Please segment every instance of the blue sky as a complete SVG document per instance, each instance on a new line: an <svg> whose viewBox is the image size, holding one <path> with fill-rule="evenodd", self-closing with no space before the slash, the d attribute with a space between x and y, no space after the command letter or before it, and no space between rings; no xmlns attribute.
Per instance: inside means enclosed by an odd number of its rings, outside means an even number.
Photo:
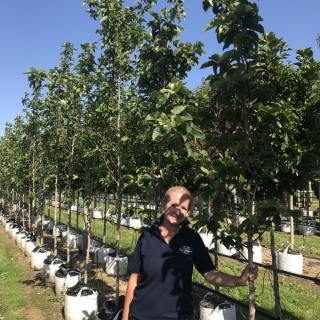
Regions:
<svg viewBox="0 0 320 320"><path fill-rule="evenodd" d="M94 33L100 24L91 18L82 4L82 0L7 0L1 2L0 21L0 136L3 135L6 122L14 123L14 117L23 114L21 101L25 92L29 91L27 76L22 73L30 67L48 69L59 65L58 58L64 42L70 42L79 49L81 43L96 41L99 37ZM317 22L320 10L320 0L303 1L299 0L259 0L260 14L264 20L262 24L267 32L273 31L279 37L284 38L291 50L313 47L315 59L320 60L320 50L317 45L316 40L317 35L320 31L320 27ZM203 33L202 30L213 17L211 12L204 13L201 0L185 0L185 6L187 17L183 24L185 30L181 36L181 41L195 42L200 41L204 43L204 48L209 55L222 51L217 42L214 30ZM201 84L201 79L205 77L210 73L210 69L200 70L200 64L191 71L187 80L188 87L192 89ZM207 60L207 56L201 56L201 64ZM159 4L167 2L163 0L158 0ZM294 60L294 50L291 58Z"/></svg>

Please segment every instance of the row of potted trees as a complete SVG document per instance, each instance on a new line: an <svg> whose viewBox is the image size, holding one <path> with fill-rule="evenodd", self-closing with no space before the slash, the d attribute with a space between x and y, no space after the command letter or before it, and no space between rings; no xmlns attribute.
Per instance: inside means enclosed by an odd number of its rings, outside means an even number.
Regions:
<svg viewBox="0 0 320 320"><path fill-rule="evenodd" d="M302 274L303 270L303 255L298 251L292 250L289 243L283 243L277 253L277 268L284 271L293 273L298 274ZM198 231L206 246L209 250L213 250L219 254L227 256L231 256L239 254L240 259L248 260L248 249L246 243L244 242L239 250L236 249L236 245L228 248L223 244L222 240L216 240L213 234L209 232L205 232L202 228ZM259 241L253 241L253 262L262 264L263 256L262 247Z"/></svg>
<svg viewBox="0 0 320 320"><path fill-rule="evenodd" d="M28 231L20 224L16 220L12 215L5 213L1 210L0 213L0 220L8 234L16 243L21 249L25 255L30 257L30 265L33 270L40 271L38 275L46 284L54 286L57 299L64 299L64 318L67 320L99 319L104 320L105 309L98 312L98 293L97 291L81 281L81 274L80 269L73 267L65 262L64 258L60 256L53 256L51 249L44 246L36 246L36 235ZM95 263L105 265L105 270L108 275L116 275L116 271L115 250L106 244L103 244L93 237L89 249L93 257ZM74 235L74 241L70 241L72 248L76 248L80 250L85 250L82 233L72 229L71 235ZM120 256L120 275L125 275L127 271L128 258L124 256ZM56 226L61 232L56 231L57 236L61 236L63 242L65 242L66 236L66 231L62 224ZM54 234L54 230L50 222L42 227L50 233Z"/></svg>

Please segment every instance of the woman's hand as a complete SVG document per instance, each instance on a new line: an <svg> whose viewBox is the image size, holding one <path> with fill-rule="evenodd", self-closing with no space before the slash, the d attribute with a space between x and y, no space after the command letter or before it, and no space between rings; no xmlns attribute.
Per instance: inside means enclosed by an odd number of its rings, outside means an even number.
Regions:
<svg viewBox="0 0 320 320"><path fill-rule="evenodd" d="M254 280L257 278L258 274L258 266L253 263L249 262L245 268L242 272L239 278L240 285L244 285L242 286L248 285L250 280Z"/></svg>

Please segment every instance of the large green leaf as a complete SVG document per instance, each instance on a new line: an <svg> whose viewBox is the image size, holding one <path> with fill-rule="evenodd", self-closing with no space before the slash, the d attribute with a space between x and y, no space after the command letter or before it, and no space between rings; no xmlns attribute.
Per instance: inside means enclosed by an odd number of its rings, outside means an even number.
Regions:
<svg viewBox="0 0 320 320"><path fill-rule="evenodd" d="M171 112L173 115L181 114L186 108L188 106L184 105L179 105L181 106L177 106L172 109Z"/></svg>
<svg viewBox="0 0 320 320"><path fill-rule="evenodd" d="M162 136L162 132L161 127L156 127L153 132L152 135L152 139L155 140L156 140L156 138L160 136L160 137Z"/></svg>

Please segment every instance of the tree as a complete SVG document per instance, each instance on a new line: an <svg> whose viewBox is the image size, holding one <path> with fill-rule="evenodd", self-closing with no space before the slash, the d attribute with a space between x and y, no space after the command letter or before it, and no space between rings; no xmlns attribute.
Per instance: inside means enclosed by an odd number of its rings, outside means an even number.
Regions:
<svg viewBox="0 0 320 320"><path fill-rule="evenodd" d="M306 82L300 75L301 69L294 69L292 64L284 64L288 49L282 39L277 39L273 33L265 34L262 27L257 5L249 1L203 1L204 10L211 8L215 16L205 29L215 28L218 42L223 44L224 54L213 54L202 67L212 67L213 73L208 79L211 90L211 101L212 127L207 131L206 150L211 149L211 156L204 162L203 171L207 176L205 187L215 192L216 199L228 207L232 207L232 191L236 190L237 197L242 199L249 217L238 229L232 226L228 231L240 235L244 232L248 235L249 261L252 261L251 248L254 233L261 233L258 226L264 223L270 224L273 217L276 225L280 207L277 202L278 194L287 191L292 194L299 182L296 173L306 151L305 142L300 140L299 120L303 117L305 110L304 100L299 97L300 88L307 89ZM249 299L250 319L254 319L254 286L251 282ZM260 39L257 33L263 33ZM254 214L254 205L258 214Z"/></svg>
<svg viewBox="0 0 320 320"><path fill-rule="evenodd" d="M185 145L188 132L196 133L197 128L192 125L192 118L189 110L197 107L190 90L187 89L183 80L187 77L187 73L199 62L199 56L204 52L202 48L203 44L199 42L193 44L180 42L180 34L184 29L179 25L186 15L182 1L168 1L168 5L162 8L158 13L153 11L153 7L147 8L152 19L146 23L146 28L152 31L146 35L145 40L139 47L139 53L137 64L139 71L139 102L141 112L149 123L144 124L145 128L152 134L153 143L148 143L148 165L144 162L145 169L140 172L137 181L149 182L144 190L154 197L156 207L153 218L156 218L162 194L166 189L174 184L186 184L192 169L192 160L185 160L187 154ZM149 134L145 140L151 139Z"/></svg>
<svg viewBox="0 0 320 320"><path fill-rule="evenodd" d="M117 225L116 262L117 270L119 270L119 255L120 227L122 196L123 174L126 167L130 166L130 162L126 162L125 155L123 148L127 139L126 135L124 135L126 120L131 113L132 101L128 92L133 92L136 76L136 70L134 67L135 54L138 44L142 41L144 33L141 17L138 11L137 7L124 7L124 1L120 0L103 1L91 0L86 0L84 3L89 5L88 11L93 19L99 20L101 28L96 31L101 35L101 45L102 53L98 61L97 75L95 83L97 86L94 92L93 107L100 112L101 116L106 122L108 129L107 135L103 129L103 134L96 134L93 143L103 159L108 172L108 178L104 181L109 181L111 179L116 187L116 203ZM116 290L116 301L118 301L119 293L119 276L117 271Z"/></svg>

